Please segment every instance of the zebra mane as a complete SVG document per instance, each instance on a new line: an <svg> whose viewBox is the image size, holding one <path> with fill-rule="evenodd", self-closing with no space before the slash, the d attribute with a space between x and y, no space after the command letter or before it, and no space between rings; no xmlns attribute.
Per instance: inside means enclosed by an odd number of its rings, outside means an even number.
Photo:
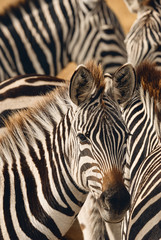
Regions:
<svg viewBox="0 0 161 240"><path fill-rule="evenodd" d="M102 66L100 64L98 65L93 61L89 61L86 65L87 69L90 71L95 82L95 86L98 88L105 88L105 83L103 71Z"/></svg>
<svg viewBox="0 0 161 240"><path fill-rule="evenodd" d="M154 63L150 63L146 61L144 62L142 62L136 69L137 83L143 87L143 90L148 92L150 97L154 99L155 109L155 111L157 115L159 121L161 121L161 71L157 70L156 66Z"/></svg>
<svg viewBox="0 0 161 240"><path fill-rule="evenodd" d="M23 149L22 142L25 137L31 144L34 142L33 138L38 139L43 132L43 128L49 132L50 132L52 128L56 127L58 123L62 120L63 116L67 113L68 109L72 106L72 102L69 97L68 82L65 87L57 88L44 96L39 100L30 108L21 110L16 112L4 120L5 127L0 137L0 149L2 149L9 145L12 149L13 142L17 142L21 149Z"/></svg>

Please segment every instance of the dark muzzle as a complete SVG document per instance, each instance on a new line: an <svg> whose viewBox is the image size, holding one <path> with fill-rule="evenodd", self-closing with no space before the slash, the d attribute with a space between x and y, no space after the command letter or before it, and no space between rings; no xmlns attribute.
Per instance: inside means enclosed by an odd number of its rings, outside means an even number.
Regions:
<svg viewBox="0 0 161 240"><path fill-rule="evenodd" d="M119 222L123 219L124 215L128 209L130 205L130 196L127 190L123 184L118 185L120 186L116 186L109 189L103 192L98 200L99 208L100 213L104 220L108 222Z"/></svg>

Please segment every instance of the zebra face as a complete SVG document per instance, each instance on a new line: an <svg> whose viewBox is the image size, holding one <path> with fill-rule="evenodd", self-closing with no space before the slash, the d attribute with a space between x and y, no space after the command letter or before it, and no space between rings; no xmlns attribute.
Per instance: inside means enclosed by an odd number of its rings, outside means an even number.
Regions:
<svg viewBox="0 0 161 240"><path fill-rule="evenodd" d="M127 135L126 128L121 116L121 112L116 100L115 91L114 87L109 89L109 81L106 80L108 84L107 89L105 85L105 80L99 72L98 68L94 69L94 67L87 69L81 66L74 74L71 80L70 91L71 100L75 103L76 107L75 114L72 122L71 131L71 145L77 150L71 153L73 161L71 164L71 171L76 183L84 189L91 192L98 201L100 208L100 213L106 221L118 222L122 219L125 212L128 209L130 201L130 197L124 185L122 176ZM122 102L126 102L125 93L122 98ZM116 75L119 77L123 75L117 72ZM95 78L95 71L97 71L97 78ZM129 71L124 71L127 76ZM118 95L118 88L117 90L117 97ZM98 78L100 79L98 83Z"/></svg>

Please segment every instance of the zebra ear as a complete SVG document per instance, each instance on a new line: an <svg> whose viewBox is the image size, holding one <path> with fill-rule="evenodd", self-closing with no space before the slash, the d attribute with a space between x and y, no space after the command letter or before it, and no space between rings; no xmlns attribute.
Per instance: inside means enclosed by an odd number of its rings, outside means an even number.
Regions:
<svg viewBox="0 0 161 240"><path fill-rule="evenodd" d="M91 73L90 72L86 67L81 65L77 69L74 73L70 81L70 83L69 94L71 99L74 104L79 105L85 101L90 98L93 88L94 84L94 80Z"/></svg>
<svg viewBox="0 0 161 240"><path fill-rule="evenodd" d="M135 71L131 64L125 64L117 70L116 71L113 76L113 96L116 101L121 105L125 105L126 102L131 98L133 93L135 89L136 83L136 78Z"/></svg>

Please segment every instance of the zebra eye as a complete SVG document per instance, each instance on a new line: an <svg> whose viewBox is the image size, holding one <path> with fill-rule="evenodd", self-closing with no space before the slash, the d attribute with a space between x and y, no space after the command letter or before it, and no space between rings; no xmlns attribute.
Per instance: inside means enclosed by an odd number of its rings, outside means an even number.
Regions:
<svg viewBox="0 0 161 240"><path fill-rule="evenodd" d="M76 136L79 137L81 143L84 144L89 144L90 142L88 138L83 134L80 133Z"/></svg>

